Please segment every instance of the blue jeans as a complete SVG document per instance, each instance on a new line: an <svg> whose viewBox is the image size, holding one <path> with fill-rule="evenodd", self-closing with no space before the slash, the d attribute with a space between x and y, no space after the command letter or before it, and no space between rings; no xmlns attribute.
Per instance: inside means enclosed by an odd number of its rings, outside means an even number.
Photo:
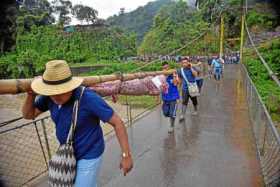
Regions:
<svg viewBox="0 0 280 187"><path fill-rule="evenodd" d="M176 117L177 105L176 99L175 101L163 101L162 109L163 111L164 116L167 117L175 118Z"/></svg>
<svg viewBox="0 0 280 187"><path fill-rule="evenodd" d="M203 85L203 79L199 79L197 80L196 81L197 85L199 89L199 91L200 93Z"/></svg>
<svg viewBox="0 0 280 187"><path fill-rule="evenodd" d="M102 162L102 154L101 156L95 159L91 159L87 160L86 159L78 160L77 163L77 173L75 181L75 187L97 187L97 181L99 176L101 164Z"/></svg>
<svg viewBox="0 0 280 187"><path fill-rule="evenodd" d="M222 69L220 66L219 68L215 68L214 71L214 77L216 80L220 80L222 71Z"/></svg>

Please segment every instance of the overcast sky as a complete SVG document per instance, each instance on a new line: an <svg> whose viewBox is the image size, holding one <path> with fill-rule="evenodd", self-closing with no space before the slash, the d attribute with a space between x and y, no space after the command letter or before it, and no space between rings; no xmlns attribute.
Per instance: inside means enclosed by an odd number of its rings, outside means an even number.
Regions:
<svg viewBox="0 0 280 187"><path fill-rule="evenodd" d="M120 8L125 8L125 12L128 12L133 10L140 6L142 6L150 2L155 0L70 0L73 4L73 5L77 4L81 4L89 6L97 10L98 12L98 17L101 18L108 18L108 17L119 13Z"/></svg>

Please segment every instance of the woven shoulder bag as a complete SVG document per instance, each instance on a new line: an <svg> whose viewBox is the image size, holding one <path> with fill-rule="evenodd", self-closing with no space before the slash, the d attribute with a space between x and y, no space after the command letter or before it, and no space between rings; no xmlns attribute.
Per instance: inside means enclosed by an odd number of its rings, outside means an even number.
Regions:
<svg viewBox="0 0 280 187"><path fill-rule="evenodd" d="M55 154L54 154L49 162L49 185L52 187L73 187L74 185L76 174L76 159L74 153L73 143L74 137L74 133L76 126L79 107L80 101L85 88L86 87L82 87L81 93L79 99L75 100L73 108L73 113L70 130L69 131L66 143L65 144L61 144Z"/></svg>
<svg viewBox="0 0 280 187"><path fill-rule="evenodd" d="M184 72L183 68L181 68L181 73L183 77L187 84L188 88L189 95L192 97L195 97L200 96L199 90L196 82L197 81L193 82L189 82Z"/></svg>

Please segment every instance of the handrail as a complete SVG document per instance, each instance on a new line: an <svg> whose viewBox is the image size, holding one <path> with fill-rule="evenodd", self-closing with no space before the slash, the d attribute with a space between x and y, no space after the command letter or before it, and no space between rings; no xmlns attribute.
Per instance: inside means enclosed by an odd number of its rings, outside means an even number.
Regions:
<svg viewBox="0 0 280 187"><path fill-rule="evenodd" d="M24 118L22 117L23 116L19 117L6 121L0 123L0 128L5 126L9 124L20 120Z"/></svg>
<svg viewBox="0 0 280 187"><path fill-rule="evenodd" d="M2 134L15 130L22 128L26 126L33 125L33 124L38 122L39 121L44 120L50 118L50 116L46 116L46 117L41 118L34 120L33 120L30 122L25 123L21 125L11 128L1 131L0 130L0 134ZM11 123L6 123L8 124L4 124L7 125ZM11 119L10 121L12 121ZM1 127L3 127L2 125Z"/></svg>
<svg viewBox="0 0 280 187"><path fill-rule="evenodd" d="M261 169L264 182L266 186L279 186L280 182L280 172L279 174L280 168L280 137L278 132L264 103L247 71L245 66L242 64L241 72L243 79L244 87L246 94L249 113L251 119L252 129L254 136L257 153L258 158L260 162Z"/></svg>
<svg viewBox="0 0 280 187"><path fill-rule="evenodd" d="M242 63L242 67L245 72L247 76L246 78L250 81L250 83L252 86L255 91L256 89L256 92L258 99L260 102L268 119L270 124L269 127L272 131L274 136L275 136L276 140L280 147L280 137L278 132L274 124L273 120L272 120L267 108L264 103L255 85L250 77L246 68Z"/></svg>

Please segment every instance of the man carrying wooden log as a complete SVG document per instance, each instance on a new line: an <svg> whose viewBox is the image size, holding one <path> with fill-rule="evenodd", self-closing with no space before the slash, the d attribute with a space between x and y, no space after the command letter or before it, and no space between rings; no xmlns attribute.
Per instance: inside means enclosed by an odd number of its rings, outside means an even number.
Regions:
<svg viewBox="0 0 280 187"><path fill-rule="evenodd" d="M46 69L42 77L34 80L31 85L32 90L29 91L22 109L23 117L27 119L33 119L45 111L49 110L56 127L56 135L61 145L63 145L69 140L70 128L73 128L73 141L74 155L77 162L76 173L74 183L75 187L96 186L102 160L102 156L105 146L102 130L100 126L100 118L103 122L107 122L113 126L121 148L121 156L120 167L123 171L125 176L133 167L133 162L127 135L126 129L122 120L104 100L93 91L87 88L81 86L84 79L73 77L67 62L62 60L54 60L46 63ZM54 174L51 176L60 184L68 184L67 178L62 178ZM75 112L77 113L76 118L76 126L73 125L74 104L78 100L78 108ZM35 93L41 95L36 97Z"/></svg>

